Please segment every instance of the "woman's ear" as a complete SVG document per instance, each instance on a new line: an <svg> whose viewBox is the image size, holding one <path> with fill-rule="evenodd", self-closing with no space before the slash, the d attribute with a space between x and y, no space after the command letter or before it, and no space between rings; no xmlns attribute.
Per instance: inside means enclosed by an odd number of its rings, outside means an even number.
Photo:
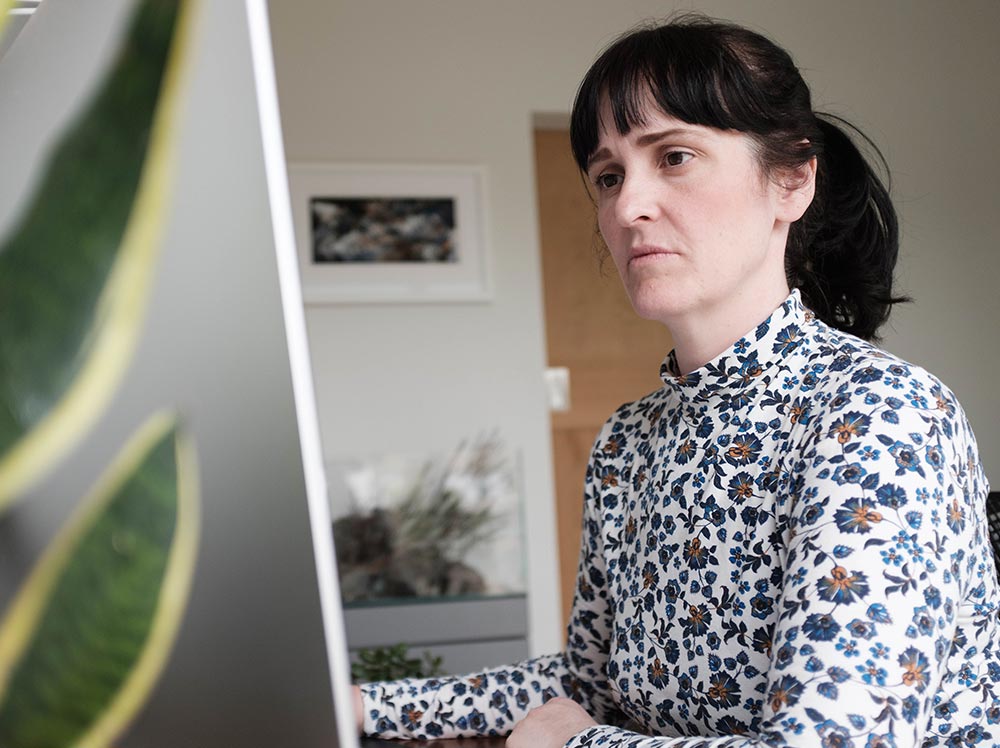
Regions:
<svg viewBox="0 0 1000 748"><path fill-rule="evenodd" d="M806 211L814 198L815 190L817 160L815 156L794 169L785 171L776 179L777 201L777 218L790 224L798 220Z"/></svg>

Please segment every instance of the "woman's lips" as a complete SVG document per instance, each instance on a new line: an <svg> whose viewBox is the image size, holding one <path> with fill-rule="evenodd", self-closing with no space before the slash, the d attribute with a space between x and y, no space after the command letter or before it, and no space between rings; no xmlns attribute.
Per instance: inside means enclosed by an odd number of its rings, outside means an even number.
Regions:
<svg viewBox="0 0 1000 748"><path fill-rule="evenodd" d="M672 257L678 257L679 253L673 250L661 247L648 245L643 245L632 249L629 261L630 264L654 260L659 258Z"/></svg>

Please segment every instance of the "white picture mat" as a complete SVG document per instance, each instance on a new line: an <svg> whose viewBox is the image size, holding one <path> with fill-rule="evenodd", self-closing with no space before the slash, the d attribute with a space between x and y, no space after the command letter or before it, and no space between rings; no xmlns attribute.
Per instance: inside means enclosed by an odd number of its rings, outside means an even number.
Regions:
<svg viewBox="0 0 1000 748"><path fill-rule="evenodd" d="M441 302L488 301L491 296L489 265L485 227L485 169L475 166L398 166L330 163L289 163L290 190L304 301L308 304ZM458 256L455 262L427 263L315 263L312 258L312 221L309 203L312 198L452 198L455 202L455 240Z"/></svg>

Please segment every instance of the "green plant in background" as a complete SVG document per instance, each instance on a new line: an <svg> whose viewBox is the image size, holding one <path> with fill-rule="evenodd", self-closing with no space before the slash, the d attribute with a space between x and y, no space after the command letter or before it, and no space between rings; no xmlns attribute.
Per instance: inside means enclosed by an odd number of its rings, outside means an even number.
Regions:
<svg viewBox="0 0 1000 748"><path fill-rule="evenodd" d="M369 471L395 487L397 482L405 486L404 490L379 492L365 501L352 497L354 506L377 505L374 509L357 509L335 520L333 526L342 596L346 602L384 598L455 596L481 594L487 590L487 580L465 560L473 548L491 543L506 520L497 505L511 489L512 479L501 442L494 434L462 442L447 460L432 458L423 461L417 470L405 469L397 474L391 462L365 464L360 472Z"/></svg>
<svg viewBox="0 0 1000 748"><path fill-rule="evenodd" d="M497 438L484 437L470 444L460 443L444 471L436 471L433 462L426 463L403 501L395 509L399 546L409 549L432 549L442 557L463 559L471 548L489 540L496 531L499 518L492 503L482 503L482 497L469 497L449 484L449 480L457 471L457 463L465 457L462 473L466 484L481 481L499 472L504 465L494 457L501 450Z"/></svg>
<svg viewBox="0 0 1000 748"><path fill-rule="evenodd" d="M442 658L425 651L423 658L410 656L406 643L400 643L390 647L363 648L358 651L357 659L351 666L352 679L354 683L359 683L406 678L422 678L442 675Z"/></svg>
<svg viewBox="0 0 1000 748"><path fill-rule="evenodd" d="M0 250L0 515L59 462L60 458L87 434L110 399L135 350L144 313L169 190L178 97L190 9L176 0L142 0L136 7L119 54L90 102L55 144L33 193ZM0 746L107 746L120 735L145 701L167 658L181 620L193 575L198 540L199 508L195 451L174 413L153 414L136 432L43 554L0 620Z"/></svg>

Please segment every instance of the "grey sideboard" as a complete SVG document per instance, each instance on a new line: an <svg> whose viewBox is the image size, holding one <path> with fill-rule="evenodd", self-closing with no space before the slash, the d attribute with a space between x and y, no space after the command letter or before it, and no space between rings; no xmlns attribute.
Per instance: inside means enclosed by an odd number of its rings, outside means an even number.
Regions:
<svg viewBox="0 0 1000 748"><path fill-rule="evenodd" d="M449 674L471 673L490 667L517 662L528 657L527 620L527 604L525 594L481 597L401 600L386 602L349 603L345 607L345 625L352 661L359 649L406 643L414 656L420 656L425 650L442 658L442 669Z"/></svg>

